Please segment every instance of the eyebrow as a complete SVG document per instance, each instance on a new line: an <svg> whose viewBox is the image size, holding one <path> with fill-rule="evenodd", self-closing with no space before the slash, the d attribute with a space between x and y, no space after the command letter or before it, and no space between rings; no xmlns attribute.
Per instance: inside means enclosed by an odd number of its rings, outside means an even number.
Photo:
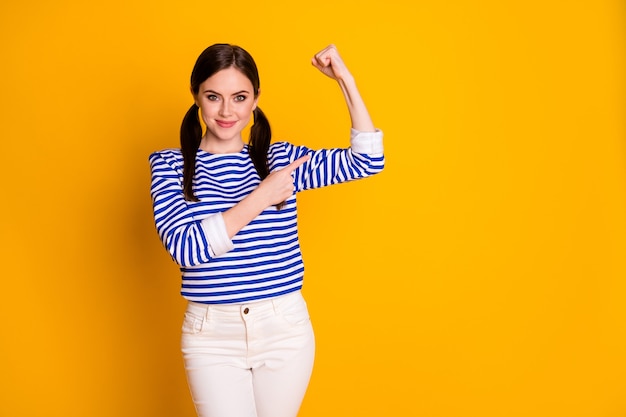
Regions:
<svg viewBox="0 0 626 417"><path fill-rule="evenodd" d="M216 95L222 96L223 95L213 90L209 89L204 91L203 94L210 93L212 93ZM243 94L250 94L250 92L246 90L242 90L232 94L233 96Z"/></svg>

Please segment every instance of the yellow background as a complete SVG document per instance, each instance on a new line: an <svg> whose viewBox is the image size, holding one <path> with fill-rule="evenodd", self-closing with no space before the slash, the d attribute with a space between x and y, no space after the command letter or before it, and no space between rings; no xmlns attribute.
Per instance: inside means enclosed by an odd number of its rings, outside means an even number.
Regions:
<svg viewBox="0 0 626 417"><path fill-rule="evenodd" d="M335 43L355 75L377 126L385 131L387 169L372 179L301 194L302 246L307 269L305 288L318 340L316 367L300 416L549 417L626 417L626 214L625 92L626 12L622 1L427 1L239 2L115 0L105 2L13 0L0 5L2 51L0 75L2 159L0 338L0 415L9 417L194 416L178 346L183 308L177 268L161 246L152 224L147 157L152 150L177 146L180 121L191 102L187 82L196 56L209 44L226 41L244 46L256 58L261 74L261 106L269 117L277 139L318 147L347 145L349 122L339 89L310 65L310 57L329 43Z"/></svg>

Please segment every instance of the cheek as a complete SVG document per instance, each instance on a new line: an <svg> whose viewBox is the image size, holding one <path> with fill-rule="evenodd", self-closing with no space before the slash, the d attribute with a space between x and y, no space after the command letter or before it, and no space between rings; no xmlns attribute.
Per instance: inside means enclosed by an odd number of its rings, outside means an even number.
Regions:
<svg viewBox="0 0 626 417"><path fill-rule="evenodd" d="M205 122L211 118L210 114L206 111L208 110L204 108L202 108L200 114L203 121L205 121Z"/></svg>
<svg viewBox="0 0 626 417"><path fill-rule="evenodd" d="M201 114L203 118L210 118L215 114L217 110L216 110L215 106L208 105L207 103L201 103L202 105L200 109L200 114Z"/></svg>
<svg viewBox="0 0 626 417"><path fill-rule="evenodd" d="M252 103L245 106L242 106L240 109L240 117L242 118L247 117L251 117L254 110L256 106Z"/></svg>

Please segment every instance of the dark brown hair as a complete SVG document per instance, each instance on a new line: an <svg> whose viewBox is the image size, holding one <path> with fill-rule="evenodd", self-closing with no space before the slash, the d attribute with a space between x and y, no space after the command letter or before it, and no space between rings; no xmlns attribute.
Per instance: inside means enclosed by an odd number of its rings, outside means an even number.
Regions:
<svg viewBox="0 0 626 417"><path fill-rule="evenodd" d="M240 71L252 82L254 98L258 97L260 84L257 67L251 55L239 46L227 44L215 44L205 49L197 59L191 74L191 89L194 96L198 95L200 86L204 81L219 71L233 67ZM198 113L199 107L194 103L187 112L182 122L180 134L181 147L183 158L183 191L186 201L198 201L193 190L193 180L195 172L196 155L202 138L202 127ZM262 180L269 175L267 156L271 139L271 130L269 122L261 109L257 106L253 113L254 121L250 131L249 144L249 152L254 165L259 175Z"/></svg>

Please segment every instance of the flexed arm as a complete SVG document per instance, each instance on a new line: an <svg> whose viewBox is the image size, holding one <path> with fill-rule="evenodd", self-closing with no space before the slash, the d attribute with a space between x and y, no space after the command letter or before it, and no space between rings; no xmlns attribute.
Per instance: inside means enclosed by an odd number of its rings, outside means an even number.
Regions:
<svg viewBox="0 0 626 417"><path fill-rule="evenodd" d="M347 104L352 124L352 128L361 132L374 132L375 128L365 104L357 88L354 78L347 68L334 45L330 45L316 54L312 59L312 65L319 69L322 73L337 81L341 89Z"/></svg>

